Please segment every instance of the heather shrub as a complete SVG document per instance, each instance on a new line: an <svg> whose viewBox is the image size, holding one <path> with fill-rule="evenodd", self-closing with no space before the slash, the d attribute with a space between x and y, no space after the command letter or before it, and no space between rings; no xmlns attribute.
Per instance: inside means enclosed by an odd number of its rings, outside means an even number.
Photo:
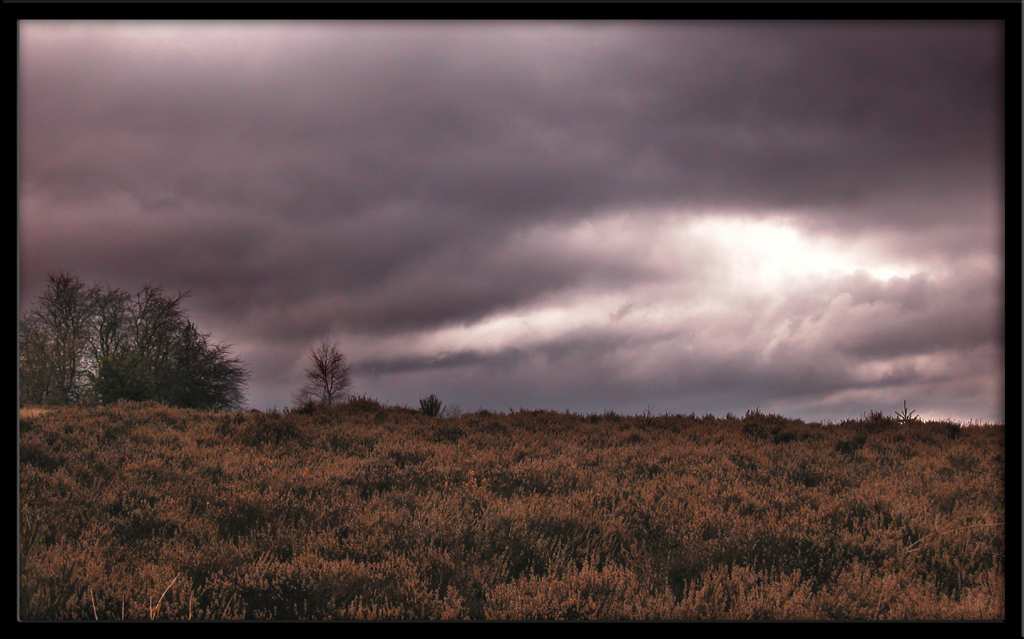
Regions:
<svg viewBox="0 0 1024 639"><path fill-rule="evenodd" d="M610 564L597 568L585 562L580 566L570 565L554 574L531 575L495 587L485 606L485 617L489 619L526 620L631 620L670 617L666 613L672 609L672 599L665 593L649 593L633 573L617 565ZM647 602L653 599L657 607L652 611L648 605L639 605L641 601Z"/></svg>
<svg viewBox="0 0 1024 639"><path fill-rule="evenodd" d="M745 417L577 415L547 411L513 411L504 415L482 411L436 420L412 409L387 406L364 397L310 411L222 412L183 410L146 402L28 414L20 423L19 523L20 615L23 619L185 620L498 619L710 620L715 619L1000 619L1005 616L1004 427L961 427L951 439L944 423L875 418L822 426L749 411Z"/></svg>

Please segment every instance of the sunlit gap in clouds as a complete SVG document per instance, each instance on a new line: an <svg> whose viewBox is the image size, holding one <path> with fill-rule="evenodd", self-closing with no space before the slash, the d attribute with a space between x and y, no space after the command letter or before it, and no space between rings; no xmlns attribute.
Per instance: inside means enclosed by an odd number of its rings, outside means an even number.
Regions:
<svg viewBox="0 0 1024 639"><path fill-rule="evenodd" d="M920 268L872 253L865 243L851 244L828 238L810 236L785 216L760 217L714 216L699 217L679 231L685 235L718 246L736 266L738 279L748 282L752 286L764 289L780 285L801 277L847 275L862 271L875 278L885 280L895 277L908 277L920 272Z"/></svg>
<svg viewBox="0 0 1024 639"><path fill-rule="evenodd" d="M577 406L631 411L653 403L663 410L736 410L757 405L768 411L796 415L855 415L869 408L894 406L907 397L921 416L968 418L970 414L951 413L943 397L968 397L980 406L998 391L998 380L985 373L991 348L960 349L948 335L977 333L944 291L957 279L980 277L963 271L970 264L987 273L989 264L973 258L950 263L940 253L900 251L899 237L874 234L835 236L807 230L800 215L738 213L636 212L536 224L508 235L489 252L496 267L467 275L469 285L484 277L490 286L501 286L505 274L553 275L547 289L474 320L382 336L354 333L341 338L358 369L364 361L365 387L397 401L411 401L426 388L443 391L463 404L501 408L506 396L525 397L539 406Z"/></svg>
<svg viewBox="0 0 1024 639"><path fill-rule="evenodd" d="M557 257L589 273L572 285L543 296L524 306L495 313L474 322L400 335L373 344L373 353L390 352L408 356L435 357L469 351L487 355L509 348L530 348L575 332L597 329L604 334L668 334L700 320L734 316L745 300L757 300L756 308L768 310L785 299L787 292L821 279L848 276L860 271L881 281L918 274L923 267L873 253L870 242L852 243L808 235L787 217L665 213L661 215L610 215L567 224L541 224L511 236L504 248L509 268L528 263L532 256ZM760 343L757 350L772 346L788 334L783 324L764 334L747 336Z"/></svg>

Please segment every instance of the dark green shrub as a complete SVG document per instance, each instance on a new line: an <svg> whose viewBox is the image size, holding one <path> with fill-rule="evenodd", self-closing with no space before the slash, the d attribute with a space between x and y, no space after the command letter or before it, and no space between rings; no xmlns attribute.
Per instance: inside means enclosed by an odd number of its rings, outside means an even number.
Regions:
<svg viewBox="0 0 1024 639"><path fill-rule="evenodd" d="M157 389L156 380L152 373L146 360L134 353L130 352L118 355L106 357L100 362L97 373L89 375L93 391L101 403L110 404L120 400L142 401L155 399Z"/></svg>
<svg viewBox="0 0 1024 639"><path fill-rule="evenodd" d="M421 413L429 417L436 417L441 413L442 407L442 403L436 395L432 394L429 396L419 400Z"/></svg>
<svg viewBox="0 0 1024 639"><path fill-rule="evenodd" d="M897 419L901 424L905 424L913 422L918 422L921 420L915 415L916 411L908 411L906 402L904 399L904 407L902 412L896 411L895 414Z"/></svg>

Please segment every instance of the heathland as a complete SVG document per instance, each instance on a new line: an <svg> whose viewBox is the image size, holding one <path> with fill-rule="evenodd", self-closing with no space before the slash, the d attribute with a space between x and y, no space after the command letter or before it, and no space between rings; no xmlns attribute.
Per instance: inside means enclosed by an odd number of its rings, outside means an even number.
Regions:
<svg viewBox="0 0 1024 639"><path fill-rule="evenodd" d="M21 619L178 620L530 619L579 620L1002 620L1005 616L1004 427L895 419L876 413L837 423L810 423L755 411L738 416L576 414L545 411L476 412L441 418L359 397L335 407L277 411L202 411L145 403L23 412L20 419L20 615Z"/></svg>

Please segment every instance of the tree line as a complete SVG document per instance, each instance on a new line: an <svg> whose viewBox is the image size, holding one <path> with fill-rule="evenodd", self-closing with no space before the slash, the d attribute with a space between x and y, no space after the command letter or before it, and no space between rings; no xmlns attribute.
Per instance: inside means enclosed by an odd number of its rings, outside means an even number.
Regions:
<svg viewBox="0 0 1024 639"><path fill-rule="evenodd" d="M160 286L147 285L134 294L120 289L86 284L71 273L49 274L47 287L30 310L19 317L19 388L21 404L60 405L88 402L111 403L118 400L153 400L185 408L240 409L250 372L246 365L231 353L231 346L211 341L210 334L200 332L181 306L189 292L167 295Z"/></svg>

